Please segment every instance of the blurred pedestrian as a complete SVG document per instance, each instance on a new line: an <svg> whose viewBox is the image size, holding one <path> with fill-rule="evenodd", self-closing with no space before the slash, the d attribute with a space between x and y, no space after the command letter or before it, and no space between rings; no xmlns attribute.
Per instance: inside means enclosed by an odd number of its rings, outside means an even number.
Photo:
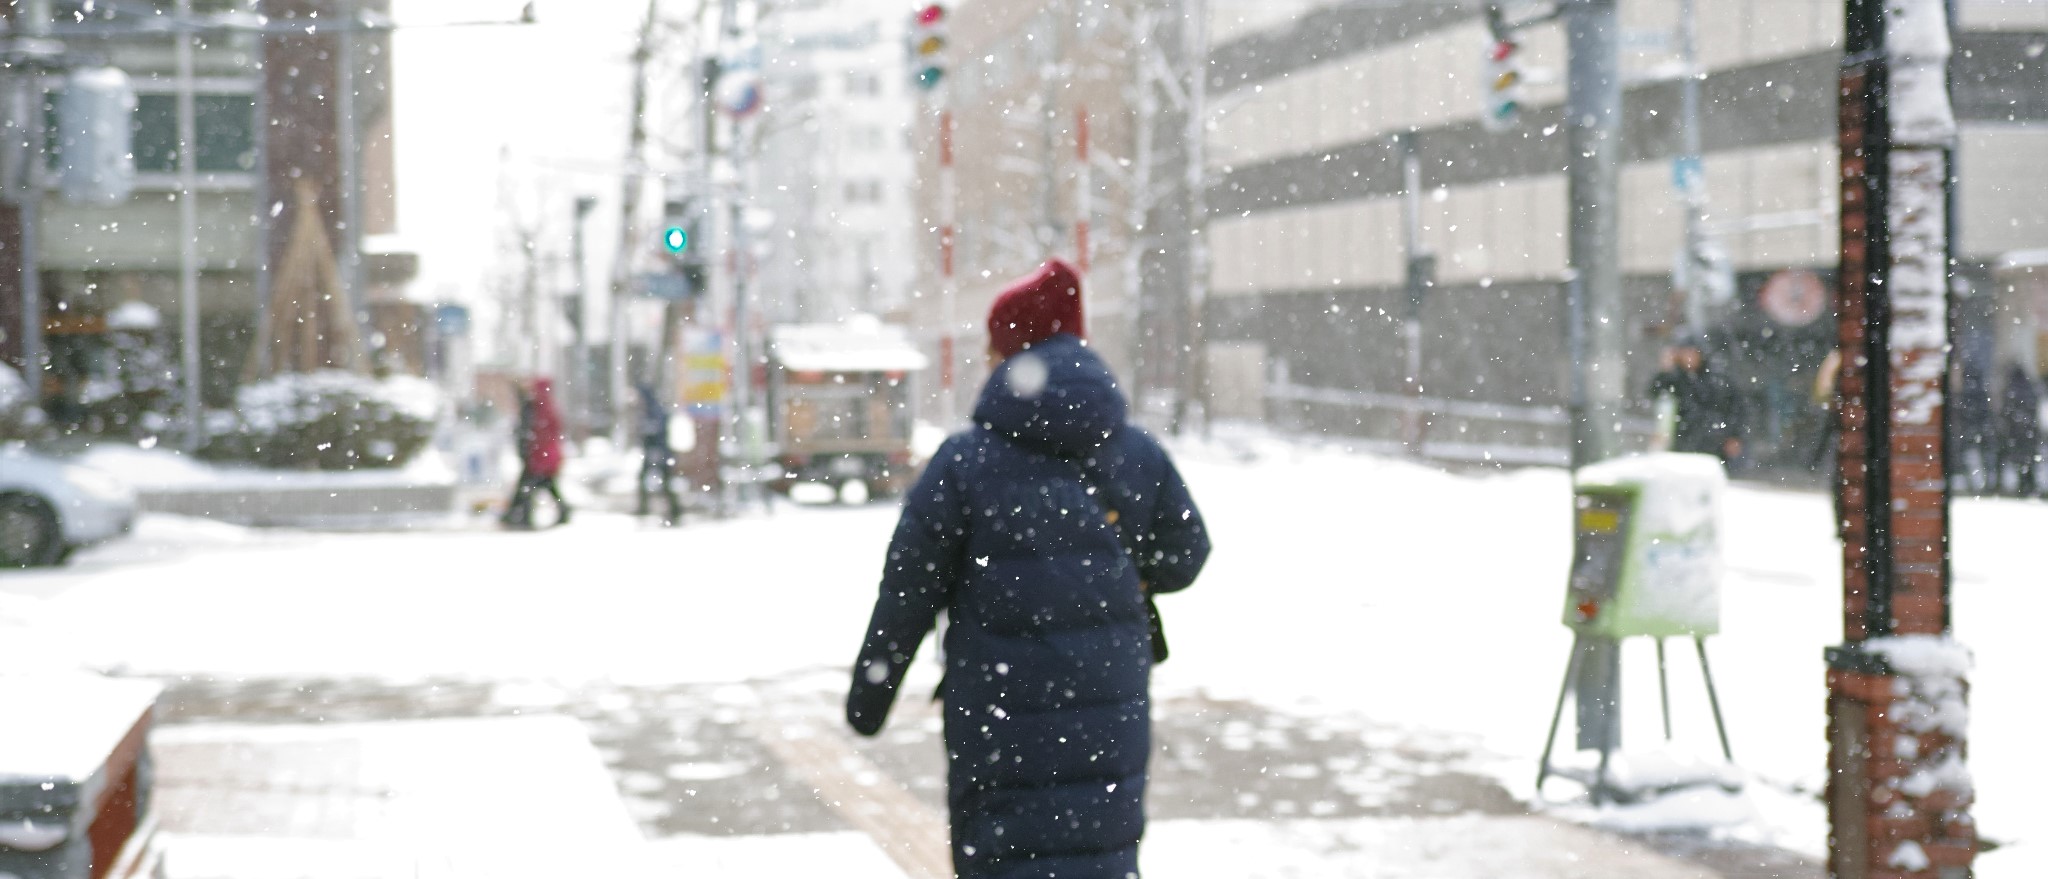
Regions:
<svg viewBox="0 0 2048 879"><path fill-rule="evenodd" d="M544 491L552 498L557 512L555 524L567 524L572 511L560 491L558 481L564 453L563 423L553 397L551 382L545 378L532 381L530 395L522 397L518 433L522 472L504 520L510 527L529 528L533 526L535 494Z"/></svg>
<svg viewBox="0 0 2048 879"><path fill-rule="evenodd" d="M2037 495L2041 489L2038 479L2038 464L2040 460L2040 416L2041 396L2039 387L2024 366L2015 362L2009 366L2000 402L1999 419L1999 454L1993 488L2002 491L2008 471L2014 475L2014 491L2018 496L2029 497Z"/></svg>
<svg viewBox="0 0 2048 879"><path fill-rule="evenodd" d="M530 478L527 452L534 414L532 399L523 387L515 384L512 389L515 411L512 433L514 452L518 455L519 469L511 495L507 500L504 513L500 517L500 522L507 527L523 527L530 524L530 512L527 508L527 489Z"/></svg>
<svg viewBox="0 0 2048 879"><path fill-rule="evenodd" d="M1821 477L1833 511L1837 539L1846 539L1846 524L1841 494L1837 484L1840 479L1838 449L1840 434L1840 379L1842 356L1840 348L1832 348L1817 368L1811 391L1811 399L1821 415L1820 436L1810 463Z"/></svg>
<svg viewBox="0 0 2048 879"><path fill-rule="evenodd" d="M987 320L994 368L974 410L974 428L946 440L909 494L891 546L847 701L847 721L864 736L878 733L921 641L946 611L942 681L953 860L959 877L1033 876L1136 877L1150 739L1149 672L1165 643L1157 634L1149 596L1190 586L1210 551L1203 521L1164 448L1126 420L1127 406L1116 380L1085 339L1079 275L1057 259L1004 290Z"/></svg>
<svg viewBox="0 0 2048 879"><path fill-rule="evenodd" d="M1998 413L1994 408L1990 370L1979 364L1966 362L1960 356L1955 362L1956 383L1947 400L1951 447L1948 456L1950 475L1963 489L1973 492L1994 493L2001 491L2001 469L1996 448L2000 439Z"/></svg>
<svg viewBox="0 0 2048 879"><path fill-rule="evenodd" d="M1660 371L1652 380L1650 391L1652 397L1668 393L1676 404L1676 423L1672 446L1673 451L1716 455L1731 467L1739 465L1744 451L1744 440L1741 425L1741 400L1734 386L1717 370L1709 368L1699 342L1692 338L1684 338L1665 350L1660 359Z"/></svg>
<svg viewBox="0 0 2048 879"><path fill-rule="evenodd" d="M664 498L669 512L663 525L681 524L683 512L681 500L674 487L675 453L671 443L670 412L651 385L642 383L637 388L642 404L640 432L642 448L642 463L637 482L637 498L636 515L647 516L650 508L650 493L656 486Z"/></svg>
<svg viewBox="0 0 2048 879"><path fill-rule="evenodd" d="M1819 438L1810 462L1813 469L1832 479L1835 447L1839 436L1839 379L1842 359L1840 348L1831 348L1817 368L1810 392L1812 404L1820 417Z"/></svg>

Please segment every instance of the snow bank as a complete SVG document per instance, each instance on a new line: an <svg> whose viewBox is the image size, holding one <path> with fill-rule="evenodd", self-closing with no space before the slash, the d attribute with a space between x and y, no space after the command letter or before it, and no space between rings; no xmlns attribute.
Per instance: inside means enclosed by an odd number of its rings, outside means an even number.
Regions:
<svg viewBox="0 0 2048 879"><path fill-rule="evenodd" d="M455 484L457 474L444 457L429 450L417 455L402 468L337 471L277 470L203 462L172 450L124 445L96 445L80 457L80 463L108 474L133 489L146 492L235 489L292 488L381 488Z"/></svg>
<svg viewBox="0 0 2048 879"><path fill-rule="evenodd" d="M0 363L0 412L21 404L28 400L29 390L26 383L14 368Z"/></svg>
<svg viewBox="0 0 2048 879"><path fill-rule="evenodd" d="M158 329L162 326L163 318L158 309L146 303L132 301L118 305L107 313L106 324L110 330L125 331L149 331Z"/></svg>
<svg viewBox="0 0 2048 879"><path fill-rule="evenodd" d="M390 407L399 414L420 421L433 421L441 409L441 395L438 388L427 380L409 376L394 376L380 380L340 371L329 370L302 374L281 374L270 379L245 385L237 392L237 414L250 426L268 432L309 421L327 413L309 407L307 402L333 397L359 398L376 401Z"/></svg>

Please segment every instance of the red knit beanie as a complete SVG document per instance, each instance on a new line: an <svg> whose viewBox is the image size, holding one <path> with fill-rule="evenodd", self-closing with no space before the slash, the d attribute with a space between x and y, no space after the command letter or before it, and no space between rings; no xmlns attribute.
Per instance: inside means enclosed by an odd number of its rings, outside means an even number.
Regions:
<svg viewBox="0 0 2048 879"><path fill-rule="evenodd" d="M1071 266L1058 259L1051 259L1031 274L1012 282L993 302L988 319L988 330L992 349L1004 357L1009 357L1030 346L1062 333L1086 338L1080 276Z"/></svg>

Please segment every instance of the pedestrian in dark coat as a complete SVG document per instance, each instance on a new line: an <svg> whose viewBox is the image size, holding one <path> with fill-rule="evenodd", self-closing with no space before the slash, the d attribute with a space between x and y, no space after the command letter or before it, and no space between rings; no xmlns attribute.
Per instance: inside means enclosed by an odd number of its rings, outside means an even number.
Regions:
<svg viewBox="0 0 2048 879"><path fill-rule="evenodd" d="M2040 455L2040 389L2026 368L2016 363L2009 366L2000 402L1999 419L2000 466L1995 488L2003 488L2005 473L2009 470L2016 474L2016 493L2022 496L2032 496L2040 491L2037 474Z"/></svg>
<svg viewBox="0 0 2048 879"><path fill-rule="evenodd" d="M1717 371L1707 366L1701 349L1694 342L1681 342L1665 352L1661 371L1652 379L1650 395L1671 394L1676 401L1677 419L1672 451L1718 455L1726 463L1738 462L1744 450L1740 397L1734 386Z"/></svg>
<svg viewBox="0 0 2048 879"><path fill-rule="evenodd" d="M530 527L531 514L529 488L533 478L529 468L527 451L531 443L535 413L532 399L525 389L515 384L512 391L515 403L515 416L512 434L514 450L519 458L519 470L514 483L513 491L500 518L501 525L512 528Z"/></svg>
<svg viewBox="0 0 2048 879"><path fill-rule="evenodd" d="M950 438L938 450L904 503L847 701L847 720L863 735L878 733L920 643L942 610L948 614L942 682L953 859L959 877L1136 877L1150 739L1149 678L1152 658L1146 596L1189 587L1210 551L1203 521L1165 450L1145 432L1126 423L1126 403L1105 363L1085 343L1078 275L1056 260L999 296L989 321L992 355L1000 359L975 408L973 428Z"/></svg>
<svg viewBox="0 0 2048 879"><path fill-rule="evenodd" d="M642 449L642 463L638 477L636 515L646 516L649 512L651 494L658 490L666 502L668 513L664 524L681 524L683 512L681 499L674 486L675 469L677 464L671 442L670 412L652 385L642 384L637 388L642 404L640 430Z"/></svg>

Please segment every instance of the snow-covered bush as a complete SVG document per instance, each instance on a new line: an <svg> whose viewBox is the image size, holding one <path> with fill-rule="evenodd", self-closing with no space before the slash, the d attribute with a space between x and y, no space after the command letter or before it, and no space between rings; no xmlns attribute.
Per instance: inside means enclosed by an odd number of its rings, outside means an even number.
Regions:
<svg viewBox="0 0 2048 879"><path fill-rule="evenodd" d="M141 303L127 303L110 312L99 369L82 385L76 401L77 423L69 426L99 438L137 440L159 436L172 429L178 388L172 363L157 334L159 320L154 309Z"/></svg>
<svg viewBox="0 0 2048 879"><path fill-rule="evenodd" d="M208 420L208 441L201 451L202 457L284 469L338 470L400 467L431 440L440 403L440 393L429 381L402 375L380 380L337 370L303 374L286 374L245 385L237 391L235 412L214 414Z"/></svg>
<svg viewBox="0 0 2048 879"><path fill-rule="evenodd" d="M33 403L33 396L25 379L10 366L0 362L0 442L29 439L41 433L45 425L42 411Z"/></svg>

